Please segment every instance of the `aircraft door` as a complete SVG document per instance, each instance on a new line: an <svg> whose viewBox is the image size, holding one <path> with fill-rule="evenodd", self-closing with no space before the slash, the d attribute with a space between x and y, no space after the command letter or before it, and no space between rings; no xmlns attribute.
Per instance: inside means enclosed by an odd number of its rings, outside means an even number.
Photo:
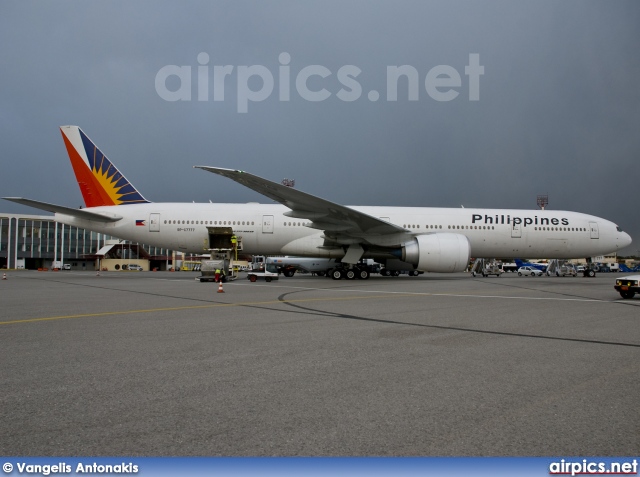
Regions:
<svg viewBox="0 0 640 477"><path fill-rule="evenodd" d="M274 230L274 217L270 215L265 215L263 216L262 227L262 233L265 233L272 234Z"/></svg>
<svg viewBox="0 0 640 477"><path fill-rule="evenodd" d="M513 223L512 225L511 236L513 238L521 238L522 234L521 224L517 224Z"/></svg>
<svg viewBox="0 0 640 477"><path fill-rule="evenodd" d="M590 238L593 239L599 239L599 230L597 222L589 222L590 228Z"/></svg>
<svg viewBox="0 0 640 477"><path fill-rule="evenodd" d="M160 230L160 214L158 213L152 213L150 214L149 223L149 231L152 232L159 232Z"/></svg>

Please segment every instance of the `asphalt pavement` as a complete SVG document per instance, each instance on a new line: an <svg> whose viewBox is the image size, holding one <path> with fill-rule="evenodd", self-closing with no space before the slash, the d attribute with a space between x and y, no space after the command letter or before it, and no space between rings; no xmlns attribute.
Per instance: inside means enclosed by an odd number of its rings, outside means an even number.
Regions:
<svg viewBox="0 0 640 477"><path fill-rule="evenodd" d="M11 271L0 283L0 456L537 456L541 455L628 456L640 454L640 298L622 300L612 287L617 274L601 274L595 278L521 277L508 273L501 277L473 278L468 274L381 277L347 281L301 275L268 283L240 280L225 284L221 294L216 283L198 283L194 272L57 272Z"/></svg>

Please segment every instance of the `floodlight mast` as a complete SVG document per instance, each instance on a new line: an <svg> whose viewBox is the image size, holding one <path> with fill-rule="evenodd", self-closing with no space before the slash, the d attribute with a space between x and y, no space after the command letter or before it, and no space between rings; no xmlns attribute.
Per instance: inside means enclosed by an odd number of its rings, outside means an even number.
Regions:
<svg viewBox="0 0 640 477"><path fill-rule="evenodd" d="M537 198L537 203L538 207L542 210L545 210L545 208L548 204L549 202L548 195L538 195Z"/></svg>

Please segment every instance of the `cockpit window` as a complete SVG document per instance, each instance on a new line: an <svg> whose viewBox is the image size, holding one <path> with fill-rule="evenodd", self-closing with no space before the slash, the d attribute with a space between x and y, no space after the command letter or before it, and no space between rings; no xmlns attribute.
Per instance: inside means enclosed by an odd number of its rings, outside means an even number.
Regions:
<svg viewBox="0 0 640 477"><path fill-rule="evenodd" d="M623 231L620 226L616 226L617 231L619 232L623 232Z"/></svg>

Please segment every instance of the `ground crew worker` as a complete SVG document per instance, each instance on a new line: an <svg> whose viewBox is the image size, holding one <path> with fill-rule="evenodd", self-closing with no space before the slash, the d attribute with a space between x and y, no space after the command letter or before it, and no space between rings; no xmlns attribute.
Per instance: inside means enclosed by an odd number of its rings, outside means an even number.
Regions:
<svg viewBox="0 0 640 477"><path fill-rule="evenodd" d="M231 237L231 242L234 253L234 259L237 260L237 237L234 233Z"/></svg>
<svg viewBox="0 0 640 477"><path fill-rule="evenodd" d="M215 282L219 282L220 278L221 270L218 268L216 268L215 272L215 276L214 280Z"/></svg>

